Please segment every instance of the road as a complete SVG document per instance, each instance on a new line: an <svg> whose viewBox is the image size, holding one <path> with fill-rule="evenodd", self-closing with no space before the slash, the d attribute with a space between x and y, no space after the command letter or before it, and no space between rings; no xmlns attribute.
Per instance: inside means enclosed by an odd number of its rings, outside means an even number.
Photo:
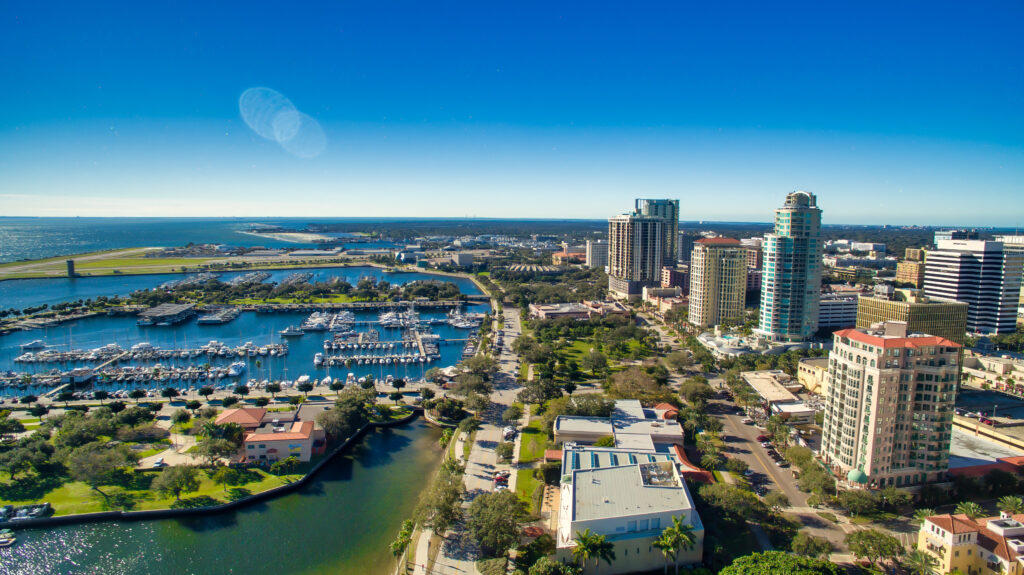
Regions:
<svg viewBox="0 0 1024 575"><path fill-rule="evenodd" d="M519 390L516 380L516 356L511 350L512 342L521 334L521 323L514 309L506 318L504 345L498 357L498 372L493 376L494 391L491 396L491 407L480 415L481 425L476 434L465 469L464 481L467 494L464 508L468 506L474 497L493 490L493 474L500 470L509 470L512 474L508 488L515 490L515 471L511 465L499 462L495 449L502 440L502 429L505 425L500 418L504 410L513 403ZM475 573L475 561L480 555L461 524L445 534L445 541L429 574L465 575ZM426 564L426 558L417 553L415 564ZM415 573L428 573L418 567Z"/></svg>

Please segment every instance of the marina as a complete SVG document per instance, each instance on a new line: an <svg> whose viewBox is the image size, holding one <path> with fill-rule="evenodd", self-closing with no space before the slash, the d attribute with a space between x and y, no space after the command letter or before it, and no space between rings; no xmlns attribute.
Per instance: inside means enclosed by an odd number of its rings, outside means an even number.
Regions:
<svg viewBox="0 0 1024 575"><path fill-rule="evenodd" d="M193 393L200 387L247 385L256 390L270 381L293 385L304 375L318 382L370 376L382 382L389 377L419 380L430 367L453 365L462 359L464 350L476 350L475 333L490 305L484 302L453 300L404 302L354 302L315 304L271 304L205 308L198 319L216 315L217 321L198 321L195 308L181 303L111 314L98 314L0 336L0 396L14 397L48 394L62 386L71 386L74 391L101 390L113 394L138 388L153 392L169 387Z"/></svg>

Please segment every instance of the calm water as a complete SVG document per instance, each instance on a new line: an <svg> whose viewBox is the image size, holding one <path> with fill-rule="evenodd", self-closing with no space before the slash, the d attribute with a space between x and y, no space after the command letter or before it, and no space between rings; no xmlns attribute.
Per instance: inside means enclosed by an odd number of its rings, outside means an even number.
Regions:
<svg viewBox="0 0 1024 575"><path fill-rule="evenodd" d="M31 279L0 281L0 308L24 309L25 307L94 298L98 296L128 295L136 290L154 288L165 282L185 277L182 273L133 276L106 276L100 277ZM388 273L379 267L359 267L275 270L265 270L272 275L267 282L276 282L294 273L307 272L314 274L312 281L323 281L335 277L341 277L354 286L361 277L371 276L398 285L418 280L437 279L455 283L464 294L481 294L480 290L471 280L464 278L441 276L427 273L411 272ZM249 272L224 272L219 278L223 281Z"/></svg>
<svg viewBox="0 0 1024 575"><path fill-rule="evenodd" d="M282 219L150 218L15 218L0 218L0 262L42 258L104 250L148 246L168 247L185 245L189 243L211 243L235 246L294 247L313 247L314 244L295 243L249 235L242 232L252 229L254 225L278 225L294 229L303 229L308 224L384 221L371 219L327 219L305 218ZM384 242L351 244L356 248L392 248L395 244ZM331 234L341 238L347 234Z"/></svg>
<svg viewBox="0 0 1024 575"><path fill-rule="evenodd" d="M183 519L71 526L45 530L20 530L16 547L0 550L0 574L27 574L45 573L121 575L159 573L179 574L236 573L248 574L317 573L372 575L391 573L395 563L388 548L402 521L411 514L426 477L430 477L440 462L439 433L419 419L403 427L373 431L348 454L338 457L302 491L239 511L200 519Z"/></svg>

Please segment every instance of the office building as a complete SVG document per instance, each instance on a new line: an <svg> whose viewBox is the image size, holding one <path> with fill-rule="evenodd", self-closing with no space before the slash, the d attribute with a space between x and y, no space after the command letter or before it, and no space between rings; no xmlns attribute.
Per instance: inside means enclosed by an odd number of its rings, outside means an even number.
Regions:
<svg viewBox="0 0 1024 575"><path fill-rule="evenodd" d="M969 303L967 325L967 330L976 333L993 334L1010 333L1016 330L1016 320L1024 262L1024 251L1005 249L1002 242L976 240L940 240L936 249L927 252L926 261L924 289L927 296L934 299Z"/></svg>
<svg viewBox="0 0 1024 575"><path fill-rule="evenodd" d="M776 210L774 233L766 235L763 245L763 269L760 314L758 332L776 341L803 341L813 336L817 330L822 264L821 225L821 209L817 207L815 195L798 190L787 196L783 207Z"/></svg>
<svg viewBox="0 0 1024 575"><path fill-rule="evenodd" d="M972 230L958 229L956 230L939 230L934 233L934 245L937 246L939 241L958 240L977 240L981 239L977 230Z"/></svg>
<svg viewBox="0 0 1024 575"><path fill-rule="evenodd" d="M651 217L634 212L609 218L609 259L608 263L609 289L615 296L625 298L641 295L642 288L660 283L664 259L663 254L665 219L661 217Z"/></svg>
<svg viewBox="0 0 1024 575"><path fill-rule="evenodd" d="M1004 251L1016 254L1024 254L1024 235L1003 235L999 236L996 236L995 240L1003 243ZM1022 306L1024 306L1024 279L1022 279L1022 287L1019 301ZM1024 273L1024 266L1022 266L1022 273Z"/></svg>
<svg viewBox="0 0 1024 575"><path fill-rule="evenodd" d="M662 246L663 267L675 267L677 263L677 244L679 232L679 200L661 199L636 199L635 204L635 211L644 216L661 218L665 221Z"/></svg>
<svg viewBox="0 0 1024 575"><path fill-rule="evenodd" d="M850 483L877 488L888 486L900 487L944 481L947 473L952 429L953 409L960 370L958 359L960 346L951 340L932 335L908 333L904 322L887 322L868 330L852 329L836 331L824 387L825 405L821 456L837 475Z"/></svg>
<svg viewBox="0 0 1024 575"><path fill-rule="evenodd" d="M901 284L908 284L917 289L923 288L925 269L925 263L920 261L902 261L897 264L896 281Z"/></svg>
<svg viewBox="0 0 1024 575"><path fill-rule="evenodd" d="M609 244L604 240L587 240L585 251L585 265L590 268L604 268L608 266L609 248Z"/></svg>
<svg viewBox="0 0 1024 575"><path fill-rule="evenodd" d="M858 299L856 295L844 294L830 294L823 294L820 299L818 325L818 329L829 330L854 327L856 323L858 304Z"/></svg>
<svg viewBox="0 0 1024 575"><path fill-rule="evenodd" d="M747 290L748 294L751 292L756 292L760 290L762 286L762 279L763 271L752 269L748 267L747 272Z"/></svg>
<svg viewBox="0 0 1024 575"><path fill-rule="evenodd" d="M881 289L876 289L875 295L858 297L855 327L866 330L875 324L889 321L904 322L911 333L925 333L941 337L962 345L964 341L967 328L968 307L967 303L934 300L927 297L919 290L902 289L886 291Z"/></svg>
<svg viewBox="0 0 1024 575"><path fill-rule="evenodd" d="M690 261L694 242L701 237L697 234L685 231L680 231L677 236L677 258L680 265L687 265Z"/></svg>
<svg viewBox="0 0 1024 575"><path fill-rule="evenodd" d="M746 292L747 277L746 250L738 240L725 238L703 238L695 242L690 265L689 323L701 327L708 327L727 322L742 322Z"/></svg>

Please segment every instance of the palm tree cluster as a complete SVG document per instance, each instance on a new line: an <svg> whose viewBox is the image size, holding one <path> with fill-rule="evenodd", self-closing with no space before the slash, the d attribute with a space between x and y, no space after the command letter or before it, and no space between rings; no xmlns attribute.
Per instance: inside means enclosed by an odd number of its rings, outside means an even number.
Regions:
<svg viewBox="0 0 1024 575"><path fill-rule="evenodd" d="M692 525L682 523L681 517L673 516L671 526L666 527L652 544L661 551L665 559L665 574L667 575L670 558L675 567L676 575L679 571L678 557L682 551L692 549L696 542ZM610 565L616 558L614 544L608 541L605 536L593 533L588 528L581 532L577 532L574 547L572 552L574 561L586 567L588 561L593 559L596 573L602 560Z"/></svg>

